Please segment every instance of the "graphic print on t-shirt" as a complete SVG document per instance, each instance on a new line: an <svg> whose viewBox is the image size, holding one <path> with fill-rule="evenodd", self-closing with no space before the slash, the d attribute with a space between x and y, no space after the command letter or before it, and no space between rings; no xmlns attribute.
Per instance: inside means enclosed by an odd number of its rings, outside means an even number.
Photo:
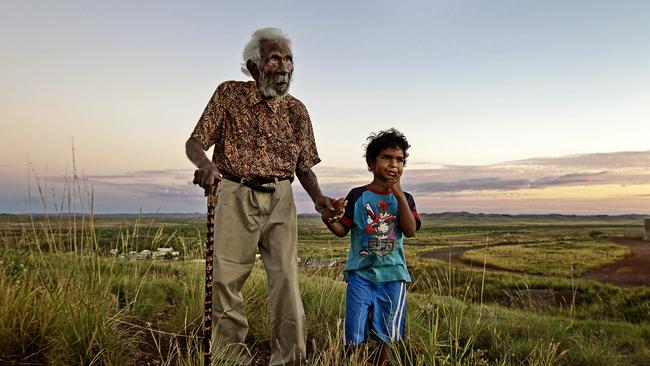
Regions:
<svg viewBox="0 0 650 366"><path fill-rule="evenodd" d="M365 206L367 216L367 224L363 230L369 235L368 240L368 250L378 256L384 256L390 253L395 246L396 232L397 227L396 222L397 217L388 211L388 204L384 201L379 201L376 205L377 212L376 213L368 202Z"/></svg>

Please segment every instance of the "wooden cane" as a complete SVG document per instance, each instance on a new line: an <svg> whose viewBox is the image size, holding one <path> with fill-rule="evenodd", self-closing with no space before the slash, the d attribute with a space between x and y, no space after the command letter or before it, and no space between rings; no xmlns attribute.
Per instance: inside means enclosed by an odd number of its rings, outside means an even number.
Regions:
<svg viewBox="0 0 650 366"><path fill-rule="evenodd" d="M214 223L215 219L216 194L217 184L207 187L204 192L207 199L207 226L206 245L205 268L205 288L203 330L203 343L204 365L211 366L211 344L212 322L212 290L213 268ZM194 184L198 184L197 175L195 171Z"/></svg>
<svg viewBox="0 0 650 366"><path fill-rule="evenodd" d="M204 355L204 365L211 366L211 344L212 322L212 291L213 269L213 256L214 234L216 195L216 185L210 187L206 190L207 204L207 224L206 247L205 291L204 308L204 337L203 341Z"/></svg>

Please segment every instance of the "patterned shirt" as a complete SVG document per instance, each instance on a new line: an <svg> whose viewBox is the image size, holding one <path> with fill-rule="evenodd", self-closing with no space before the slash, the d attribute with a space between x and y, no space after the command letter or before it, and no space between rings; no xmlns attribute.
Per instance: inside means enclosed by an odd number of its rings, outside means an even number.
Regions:
<svg viewBox="0 0 650 366"><path fill-rule="evenodd" d="M347 272L353 271L370 281L376 282L399 281L411 281L406 265L403 244L403 234L399 224L399 212L397 198L391 193L383 193L372 191L366 185L352 189L347 196L348 203L341 224L351 229L351 246L347 263L343 273L347 279ZM404 191L410 209L416 220L416 231L420 228L421 222L412 196Z"/></svg>
<svg viewBox="0 0 650 366"><path fill-rule="evenodd" d="M307 171L320 162L315 143L311 122L305 106L297 99L290 95L279 98L263 98L259 92L255 82L226 81L218 87L205 109L191 136L202 144L203 149L207 150L214 144L213 161L220 171L242 177L264 177L275 176L280 177L293 175L295 171Z"/></svg>

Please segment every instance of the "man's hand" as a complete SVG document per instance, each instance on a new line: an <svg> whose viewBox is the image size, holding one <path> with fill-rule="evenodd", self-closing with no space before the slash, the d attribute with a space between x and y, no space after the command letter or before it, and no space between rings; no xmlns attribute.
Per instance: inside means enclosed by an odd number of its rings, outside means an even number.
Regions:
<svg viewBox="0 0 650 366"><path fill-rule="evenodd" d="M320 213L324 221L327 220L326 222L334 222L340 220L344 213L347 202L344 198L334 200L329 197L321 195L314 202L316 211Z"/></svg>
<svg viewBox="0 0 650 366"><path fill-rule="evenodd" d="M205 190L207 190L212 187L218 184L221 179L221 175L219 171L214 164L210 163L200 167L194 173L194 178L193 183L198 185Z"/></svg>
<svg viewBox="0 0 650 366"><path fill-rule="evenodd" d="M332 209L325 209L319 212L321 213L321 217L324 223L328 224L329 223L338 222L342 217L344 213L347 202L344 198L336 199L331 201L331 205Z"/></svg>
<svg viewBox="0 0 650 366"><path fill-rule="evenodd" d="M193 183L197 184L203 188L207 194L211 187L216 186L221 178L221 175L214 163L211 162L206 155L200 142L190 136L186 143L186 154L190 161L199 169L195 171L194 176Z"/></svg>

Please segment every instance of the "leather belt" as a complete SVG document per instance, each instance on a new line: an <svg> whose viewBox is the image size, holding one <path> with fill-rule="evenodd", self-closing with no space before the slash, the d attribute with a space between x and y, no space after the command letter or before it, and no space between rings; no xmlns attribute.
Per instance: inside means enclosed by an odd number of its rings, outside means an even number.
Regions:
<svg viewBox="0 0 650 366"><path fill-rule="evenodd" d="M240 177L227 173L223 173L222 178L226 179L233 182L239 183L252 189L260 192L271 193L275 192L275 187L271 186L264 186L264 184L275 183L277 178L277 181L281 181L288 180L293 183L294 178L293 176L277 177L256 177L250 178Z"/></svg>

